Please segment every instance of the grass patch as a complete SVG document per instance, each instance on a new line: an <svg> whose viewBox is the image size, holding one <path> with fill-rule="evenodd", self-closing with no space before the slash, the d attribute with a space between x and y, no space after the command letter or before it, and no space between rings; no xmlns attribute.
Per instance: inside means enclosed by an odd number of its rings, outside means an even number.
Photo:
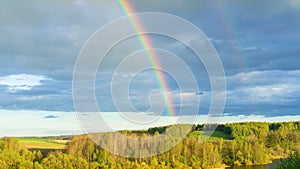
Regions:
<svg viewBox="0 0 300 169"><path fill-rule="evenodd" d="M22 148L31 149L65 149L66 147L67 140L54 140L39 138L18 138L20 145Z"/></svg>
<svg viewBox="0 0 300 169"><path fill-rule="evenodd" d="M199 138L202 134L203 135L204 132L202 131L193 131L191 132L186 136L191 137Z"/></svg>
<svg viewBox="0 0 300 169"><path fill-rule="evenodd" d="M203 131L194 131L190 133L189 132L188 137L203 138L207 139L208 137ZM228 135L222 132L219 131L215 131L211 134L213 135L208 136L213 139L214 138L219 138L228 139L229 137Z"/></svg>
<svg viewBox="0 0 300 169"><path fill-rule="evenodd" d="M219 138L228 139L229 137L227 134L219 131L215 131L211 136L211 137L215 137Z"/></svg>

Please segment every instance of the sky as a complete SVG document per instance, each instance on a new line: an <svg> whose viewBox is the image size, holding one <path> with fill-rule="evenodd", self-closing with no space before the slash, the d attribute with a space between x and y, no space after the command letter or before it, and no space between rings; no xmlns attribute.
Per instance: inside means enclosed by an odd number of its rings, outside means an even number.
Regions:
<svg viewBox="0 0 300 169"><path fill-rule="evenodd" d="M76 123L76 118L72 95L72 83L73 73L77 58L82 48L89 38L100 28L112 21L126 15L117 1L105 0L100 1L92 0L39 1L35 0L21 1L5 0L0 3L0 119L4 120L0 127L0 135L12 134L22 128L26 128L29 134L53 134L63 130L68 132L79 131L80 125ZM227 84L226 99L223 116L251 116L268 118L281 116L298 117L300 108L300 59L299 55L300 51L300 0L247 0L243 1L235 0L203 0L179 1L181 0L151 1L132 0L128 2L135 13L156 12L172 14L187 20L203 32L214 46L223 64ZM151 70L145 70L136 75L132 74L130 69L139 65L140 61L130 62L129 69L122 69L114 74L120 61L125 57L136 50L142 49L135 36L121 42L110 51L99 68L95 77L95 93L101 112L109 112L113 113L117 111L131 112L131 108L124 107L120 110L114 104L111 92L111 81L112 75L121 76L117 82L117 90L122 90L126 83L121 80L132 80L128 92L130 96L130 101L137 111L147 112L151 106L161 105L159 88ZM164 72L164 77L168 84L169 93L172 98L172 105L177 111L181 109L185 110L184 115L193 114L191 107L195 106L195 99L200 98L199 115L206 115L211 104L211 85L205 67L188 47L171 38L155 35L148 35L153 47L169 51L183 60L195 76L199 90L187 87L187 91L182 91L176 82L182 82L188 86L189 82L188 76L181 75L176 79ZM39 119L49 126L49 130L39 128L28 124ZM169 64L166 68L179 72L182 70L175 64ZM184 36L193 40L193 35L186 31ZM168 63L169 57L159 60L163 63ZM28 121L24 122L21 117L25 114ZM161 29L171 29L167 24ZM167 112L163 112L160 116L168 116ZM56 123L62 125L53 129ZM37 133L31 131L40 129ZM120 97L122 101L128 99ZM16 123L23 125L12 125ZM158 27L163 25L154 25Z"/></svg>

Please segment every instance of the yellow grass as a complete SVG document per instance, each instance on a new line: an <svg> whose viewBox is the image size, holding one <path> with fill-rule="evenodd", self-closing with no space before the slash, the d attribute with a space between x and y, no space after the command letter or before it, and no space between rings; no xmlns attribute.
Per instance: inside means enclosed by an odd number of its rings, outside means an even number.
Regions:
<svg viewBox="0 0 300 169"><path fill-rule="evenodd" d="M38 138L18 138L20 145L22 148L31 149L65 149L67 144L68 140L54 140Z"/></svg>

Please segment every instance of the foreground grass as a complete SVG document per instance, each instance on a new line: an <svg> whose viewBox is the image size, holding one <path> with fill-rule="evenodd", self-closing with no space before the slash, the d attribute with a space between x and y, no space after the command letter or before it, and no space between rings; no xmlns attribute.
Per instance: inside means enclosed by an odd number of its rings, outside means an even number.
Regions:
<svg viewBox="0 0 300 169"><path fill-rule="evenodd" d="M68 140L55 140L39 138L17 138L19 141L20 145L22 148L31 149L65 149L67 144Z"/></svg>

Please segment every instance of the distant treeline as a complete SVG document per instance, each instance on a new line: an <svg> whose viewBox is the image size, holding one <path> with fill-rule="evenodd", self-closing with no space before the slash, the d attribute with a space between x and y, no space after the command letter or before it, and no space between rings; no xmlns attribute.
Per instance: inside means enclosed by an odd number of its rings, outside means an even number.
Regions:
<svg viewBox="0 0 300 169"><path fill-rule="evenodd" d="M96 144L86 135L66 136L56 137L60 139L70 139L65 151L55 150L44 155L39 150L31 151L24 149L20 149L18 142L16 138L2 138L0 141L0 169L63 169L67 168L72 169L121 168L143 168L147 169L166 168L212 168L223 167L226 165L252 165L270 163L273 159L290 157L293 164L298 165L298 153L300 150L300 122L286 122L278 123L256 122L246 122L244 123L234 123L218 125L211 137L204 139L206 134L203 130L211 127L208 125L176 125L157 127L151 128L147 130L125 130L118 132L133 138L153 138L161 136L172 128L172 133L165 143L167 145L180 140L174 147L167 151L152 157L144 157L146 154L138 154L140 158L132 158L137 156L136 152L130 152L130 149L155 149L165 145L152 143L138 139L139 147L133 147L137 145L125 139L118 139L116 133L95 133L98 139ZM98 146L106 141L112 141L106 138L110 138L116 141L110 142L106 142L106 145L115 144L121 145L115 151L131 154L126 157L122 157L106 151ZM180 137L186 128L191 128L186 137Z"/></svg>

